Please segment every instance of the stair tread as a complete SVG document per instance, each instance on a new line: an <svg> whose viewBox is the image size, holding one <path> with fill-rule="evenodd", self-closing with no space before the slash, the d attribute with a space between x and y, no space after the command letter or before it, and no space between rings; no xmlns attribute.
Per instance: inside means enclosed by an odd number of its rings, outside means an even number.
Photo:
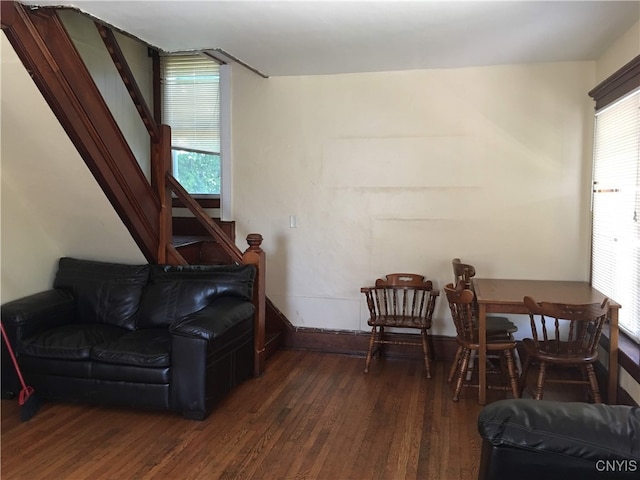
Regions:
<svg viewBox="0 0 640 480"><path fill-rule="evenodd" d="M214 238L210 236L188 235L174 235L172 238L172 242L175 247L178 247L206 241L215 242Z"/></svg>

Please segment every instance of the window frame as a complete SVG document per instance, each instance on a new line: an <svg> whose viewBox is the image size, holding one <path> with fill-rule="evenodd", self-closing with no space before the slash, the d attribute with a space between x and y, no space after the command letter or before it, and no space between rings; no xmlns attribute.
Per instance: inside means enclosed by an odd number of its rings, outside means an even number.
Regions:
<svg viewBox="0 0 640 480"><path fill-rule="evenodd" d="M595 111L606 107L629 93L640 87L640 54L594 88L588 94L595 102ZM637 343L621 329L619 344L619 364L636 382L640 383L640 344ZM607 326L603 331L601 345L605 350L609 350L609 343L610 333ZM633 404L633 399L627 395L627 401ZM619 385L619 393L624 392Z"/></svg>
<svg viewBox="0 0 640 480"><path fill-rule="evenodd" d="M591 212L592 223L591 240L591 284L623 305L619 320L620 329L640 344L640 257L640 243L636 241L640 228L638 224L640 181L640 87L596 112L594 143L594 153Z"/></svg>
<svg viewBox="0 0 640 480"><path fill-rule="evenodd" d="M220 160L220 193L191 193L192 197L204 208L220 208L224 192L228 182L225 183L225 178L230 171L230 166L228 156L230 140L225 137L230 136L230 130L225 122L229 121L231 113L223 111L224 108L230 109L230 104L227 99L230 95L226 92L229 86L227 65L201 51L195 52L177 52L155 57L155 69L157 73L154 77L155 106L156 118L160 123L165 123L162 118L164 93L164 86L163 82L164 74L162 61L164 57L178 56L191 56L210 61L218 66L218 81L219 103L218 109L219 137L219 146L218 151L205 151L195 148L177 146L172 143L171 150L181 150L205 153L218 156ZM172 203L174 207L182 207L181 202L174 197Z"/></svg>
<svg viewBox="0 0 640 480"><path fill-rule="evenodd" d="M596 102L595 109L596 115L611 105L619 100L623 100L628 95L640 89L640 54L633 59L589 92L589 94ZM593 249L591 252L591 279L593 282ZM592 184L592 204L593 206L595 188ZM593 245L594 239L594 231L592 226L591 236ZM594 131L594 149L596 139L597 131ZM591 217L593 223L594 217L594 212L592 207ZM595 162L592 167L595 172ZM596 152L594 150L594 162ZM622 329L621 332L627 334Z"/></svg>

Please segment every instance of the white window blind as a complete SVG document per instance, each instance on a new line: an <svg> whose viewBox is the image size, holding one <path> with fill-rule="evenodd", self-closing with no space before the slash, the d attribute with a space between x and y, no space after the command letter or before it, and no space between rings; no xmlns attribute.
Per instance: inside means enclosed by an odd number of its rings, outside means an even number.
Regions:
<svg viewBox="0 0 640 480"><path fill-rule="evenodd" d="M162 89L163 93L162 110L163 122L171 127L171 138L173 166L173 174L190 194L220 194L221 177L220 148L221 121L220 84L219 64L203 55L191 54L162 57Z"/></svg>
<svg viewBox="0 0 640 480"><path fill-rule="evenodd" d="M172 130L172 146L179 148L197 150L210 153L220 153L220 108L219 65L206 57L198 55L176 55L163 57L163 122L169 125Z"/></svg>
<svg viewBox="0 0 640 480"><path fill-rule="evenodd" d="M597 112L596 111L594 148L592 234L592 283L595 288L622 305L619 315L620 328L640 343L640 90L637 90Z"/></svg>

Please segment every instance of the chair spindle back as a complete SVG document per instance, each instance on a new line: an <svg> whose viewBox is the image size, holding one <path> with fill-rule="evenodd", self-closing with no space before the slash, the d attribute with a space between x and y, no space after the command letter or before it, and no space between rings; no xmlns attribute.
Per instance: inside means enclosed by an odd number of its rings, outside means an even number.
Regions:
<svg viewBox="0 0 640 480"><path fill-rule="evenodd" d="M423 276L412 274L405 274L399 273L387 275L385 279L377 279L374 287L363 287L361 290L365 295L371 318L388 317L412 317L426 323L430 323L435 306L436 296L432 295L433 285L431 281L425 280Z"/></svg>
<svg viewBox="0 0 640 480"><path fill-rule="evenodd" d="M447 298L458 337L463 340L470 343L478 343L478 331L476 323L473 305L475 294L469 289L464 287L464 281L460 281L455 288L452 283L447 284L444 288Z"/></svg>
<svg viewBox="0 0 640 480"><path fill-rule="evenodd" d="M542 353L557 356L591 358L597 355L597 349L603 326L607 317L609 301L606 297L602 303L598 303L575 305L559 303L543 302L539 303L527 296L523 300L529 311L533 341L537 349Z"/></svg>

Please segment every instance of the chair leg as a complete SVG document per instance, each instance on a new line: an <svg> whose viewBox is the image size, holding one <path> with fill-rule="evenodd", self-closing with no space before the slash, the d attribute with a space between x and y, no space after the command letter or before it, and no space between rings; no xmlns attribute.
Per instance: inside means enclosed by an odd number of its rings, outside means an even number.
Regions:
<svg viewBox="0 0 640 480"><path fill-rule="evenodd" d="M478 356L477 352L475 350L471 350L469 356L469 360L467 368L465 373L467 382L470 382L473 374L473 370L475 365L475 362Z"/></svg>
<svg viewBox="0 0 640 480"><path fill-rule="evenodd" d="M376 352L376 355L380 358L384 356L384 347L383 349L384 344L380 342L383 340L384 332L384 326L380 326L378 330L378 336L377 334L378 340L378 348Z"/></svg>
<svg viewBox="0 0 640 480"><path fill-rule="evenodd" d="M520 376L522 372L522 366L521 361L518 350L516 347L513 351L513 356L515 364L517 375Z"/></svg>
<svg viewBox="0 0 640 480"><path fill-rule="evenodd" d="M511 350L505 350L504 355L506 358L509 380L512 391L515 399L520 397L519 387L517 379L516 370L514 363L514 359Z"/></svg>
<svg viewBox="0 0 640 480"><path fill-rule="evenodd" d="M370 337L368 353L367 354L365 366L364 373L368 373L371 360L372 356L373 348L375 343L375 339L377 331L375 325L372 329Z"/></svg>
<svg viewBox="0 0 640 480"><path fill-rule="evenodd" d="M593 365L589 363L585 367L589 381L590 386L591 388L591 392L594 403L601 403L601 397L598 384Z"/></svg>
<svg viewBox="0 0 640 480"><path fill-rule="evenodd" d="M520 386L520 399L523 395L524 391L526 387L527 377L530 364L530 356L527 356L523 368L522 366L522 371L520 375L519 388Z"/></svg>
<svg viewBox="0 0 640 480"><path fill-rule="evenodd" d="M462 351L462 347L458 345L453 363L451 367L447 381L449 383L451 383L459 365Z"/></svg>
<svg viewBox="0 0 640 480"><path fill-rule="evenodd" d="M430 354L428 342L428 334L426 329L423 329L421 332L424 358L427 378L430 379L431 377L430 358Z"/></svg>
<svg viewBox="0 0 640 480"><path fill-rule="evenodd" d="M470 356L472 351L468 349L463 349L461 362L459 370L457 377L457 380L453 398L453 402L458 402L460 393L462 388L464 378L465 378Z"/></svg>
<svg viewBox="0 0 640 480"><path fill-rule="evenodd" d="M537 400L541 400L543 396L543 392L546 370L546 364L544 361L540 361L538 375L536 384L535 397L533 397Z"/></svg>

